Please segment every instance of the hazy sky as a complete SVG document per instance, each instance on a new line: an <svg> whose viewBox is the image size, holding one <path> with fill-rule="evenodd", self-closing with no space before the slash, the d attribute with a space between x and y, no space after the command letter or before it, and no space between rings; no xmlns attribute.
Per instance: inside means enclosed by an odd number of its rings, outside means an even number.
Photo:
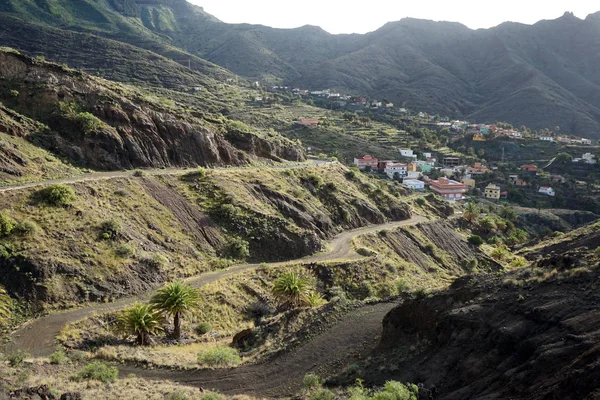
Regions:
<svg viewBox="0 0 600 400"><path fill-rule="evenodd" d="M566 11L570 11L580 18L585 18L588 14L600 11L600 3L596 0L502 0L498 1L478 0L338 0L187 0L202 7L208 12L224 22L261 24L281 28L292 28L308 24L319 26L332 33L363 33L376 30L387 22L399 20L406 17L460 22L474 29L492 27L506 21L511 21L531 24L543 19L553 19L559 17Z"/></svg>

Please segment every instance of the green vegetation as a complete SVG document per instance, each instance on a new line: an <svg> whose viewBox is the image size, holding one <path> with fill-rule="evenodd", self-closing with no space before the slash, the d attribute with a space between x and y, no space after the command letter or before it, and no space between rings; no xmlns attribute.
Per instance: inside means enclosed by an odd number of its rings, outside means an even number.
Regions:
<svg viewBox="0 0 600 400"><path fill-rule="evenodd" d="M181 321L182 317L190 312L199 305L199 295L198 290L181 281L176 281L166 285L162 288L151 298L150 303L155 309L168 316L172 316L174 320L174 330L173 335L175 339L181 339Z"/></svg>
<svg viewBox="0 0 600 400"><path fill-rule="evenodd" d="M49 359L51 364L58 365L67 364L70 360L65 351L63 347L58 347L56 351L52 354L50 355Z"/></svg>
<svg viewBox="0 0 600 400"><path fill-rule="evenodd" d="M198 335L204 335L212 331L212 326L211 324L206 322L203 322L197 325L195 330Z"/></svg>
<svg viewBox="0 0 600 400"><path fill-rule="evenodd" d="M228 367L233 367L239 365L241 361L238 350L230 347L223 346L219 346L214 348L205 350L198 353L198 363L210 367L215 367L219 368Z"/></svg>
<svg viewBox="0 0 600 400"><path fill-rule="evenodd" d="M12 308L13 303L11 298L8 295L4 287L0 285L0 326L5 325L9 320L11 316Z"/></svg>
<svg viewBox="0 0 600 400"><path fill-rule="evenodd" d="M117 239L122 232L122 226L120 222L114 219L112 219L103 222L100 227L100 235L102 239L109 239L113 240Z"/></svg>
<svg viewBox="0 0 600 400"><path fill-rule="evenodd" d="M12 352L8 353L5 355L5 359L11 367L17 367L21 365L28 356L29 358L29 354L19 349L19 350Z"/></svg>
<svg viewBox="0 0 600 400"><path fill-rule="evenodd" d="M117 331L128 337L135 336L137 345L149 345L151 342L150 336L162 331L161 323L162 321L159 311L153 309L151 305L141 303L137 303L118 314L116 327Z"/></svg>
<svg viewBox="0 0 600 400"><path fill-rule="evenodd" d="M282 307L297 307L305 305L307 302L307 298L311 292L311 288L310 281L299 274L294 272L284 272L275 280L272 291L273 294Z"/></svg>
<svg viewBox="0 0 600 400"><path fill-rule="evenodd" d="M60 207L69 206L75 201L76 197L74 190L69 186L60 184L49 186L39 191L38 194L43 202L49 205Z"/></svg>
<svg viewBox="0 0 600 400"><path fill-rule="evenodd" d="M96 380L105 383L113 383L117 380L118 376L118 371L117 367L111 367L105 364L100 362L96 361L89 363L75 375L71 378L75 381L92 380Z"/></svg>
<svg viewBox="0 0 600 400"><path fill-rule="evenodd" d="M468 239L469 243L470 243L476 246L480 246L484 243L482 238L478 235L470 235Z"/></svg>
<svg viewBox="0 0 600 400"><path fill-rule="evenodd" d="M0 237L7 236L11 234L15 228L17 224L15 220L9 215L4 211L0 211Z"/></svg>

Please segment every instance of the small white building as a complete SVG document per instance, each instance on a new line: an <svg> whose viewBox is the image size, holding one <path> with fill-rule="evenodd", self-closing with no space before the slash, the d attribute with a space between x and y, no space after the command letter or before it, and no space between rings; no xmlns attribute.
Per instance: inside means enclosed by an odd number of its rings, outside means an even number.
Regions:
<svg viewBox="0 0 600 400"><path fill-rule="evenodd" d="M539 193L542 194L553 197L555 196L555 192L551 187L547 186L542 186L541 188L540 186Z"/></svg>
<svg viewBox="0 0 600 400"><path fill-rule="evenodd" d="M403 185L404 185L411 189L419 191L423 191L425 188L425 183L422 181L414 179L404 179L403 181Z"/></svg>
<svg viewBox="0 0 600 400"><path fill-rule="evenodd" d="M427 159L431 159L432 157L432 153L430 152L425 152L424 151L423 156L427 161Z"/></svg>
<svg viewBox="0 0 600 400"><path fill-rule="evenodd" d="M573 162L578 163L592 164L596 164L597 160L595 159L595 155L591 153L586 153L584 154L583 154L582 158L575 158L574 157Z"/></svg>
<svg viewBox="0 0 600 400"><path fill-rule="evenodd" d="M550 136L540 136L540 140L542 141L546 141L553 142L554 140L554 138Z"/></svg>
<svg viewBox="0 0 600 400"><path fill-rule="evenodd" d="M404 163L389 163L391 164L387 164L385 170L384 170L386 174L390 179L394 179L394 175L397 173L399 178L403 178L407 176L407 173L408 165Z"/></svg>
<svg viewBox="0 0 600 400"><path fill-rule="evenodd" d="M399 150L402 157L413 158L417 159L417 155L414 154L413 150L409 149L401 149Z"/></svg>
<svg viewBox="0 0 600 400"><path fill-rule="evenodd" d="M582 138L581 141L582 144L585 145L592 145L592 140L584 138Z"/></svg>
<svg viewBox="0 0 600 400"><path fill-rule="evenodd" d="M421 172L419 171L407 171L406 179L417 179L421 177Z"/></svg>

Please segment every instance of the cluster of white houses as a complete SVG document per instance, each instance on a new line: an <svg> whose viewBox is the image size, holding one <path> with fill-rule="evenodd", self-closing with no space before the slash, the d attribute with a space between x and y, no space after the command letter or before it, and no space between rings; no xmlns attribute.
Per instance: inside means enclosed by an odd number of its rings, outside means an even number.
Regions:
<svg viewBox="0 0 600 400"><path fill-rule="evenodd" d="M478 162L470 166L447 166L437 169L443 176L436 180L431 179L426 175L434 169L436 160L431 157L431 153L424 153L425 160L418 160L411 150L402 149L399 154L404 158L414 160L409 162L401 162L393 160L380 160L370 155L354 159L354 164L360 169L377 169L384 172L390 179L401 180L404 185L414 190L423 191L427 185L434 192L452 202L465 200L465 192L476 188L475 176L487 174L492 172L488 167ZM491 182L483 190L482 195L486 198L492 200L504 199L508 197L508 191ZM520 187L530 186L526 180L518 175L510 175L509 180L510 185ZM532 164L525 164L520 167L523 174L538 174L538 167ZM579 159L574 159L575 162L592 163L596 162L594 154L586 153ZM538 193L553 197L557 194L551 186L540 186ZM551 180L557 182L565 179L558 175L552 175ZM463 176L460 182L449 178L457 175ZM444 163L448 162L444 156Z"/></svg>
<svg viewBox="0 0 600 400"><path fill-rule="evenodd" d="M395 179L402 180L402 184L414 190L423 191L428 184L430 189L450 201L459 201L464 199L464 193L468 192L468 187L463 183L452 180L446 177L442 177L437 180L430 179L424 174L429 172L434 168L436 160L431 157L431 153L424 153L425 160L416 160L417 157L412 150L403 150L399 153L404 157L415 160L411 162L405 163L392 160L387 160L381 161L374 157L367 155L361 158L355 158L353 163L361 169L378 169L383 170L390 179ZM423 180L419 179L423 175Z"/></svg>

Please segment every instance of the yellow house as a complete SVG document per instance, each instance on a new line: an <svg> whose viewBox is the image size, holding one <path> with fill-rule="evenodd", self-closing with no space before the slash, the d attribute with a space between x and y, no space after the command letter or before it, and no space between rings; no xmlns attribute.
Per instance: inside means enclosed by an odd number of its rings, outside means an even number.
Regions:
<svg viewBox="0 0 600 400"><path fill-rule="evenodd" d="M476 182L474 179L470 178L463 178L461 182L470 189L474 189L476 186Z"/></svg>
<svg viewBox="0 0 600 400"><path fill-rule="evenodd" d="M484 194L487 199L499 200L500 196L500 187L494 184L489 184L485 189Z"/></svg>

